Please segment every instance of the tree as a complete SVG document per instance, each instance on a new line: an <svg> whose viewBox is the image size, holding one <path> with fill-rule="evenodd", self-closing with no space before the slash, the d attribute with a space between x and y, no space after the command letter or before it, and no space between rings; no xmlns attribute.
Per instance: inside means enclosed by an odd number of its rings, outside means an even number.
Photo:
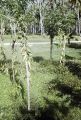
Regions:
<svg viewBox="0 0 81 120"><path fill-rule="evenodd" d="M26 68L26 77L27 89L28 103L28 111L32 110L31 109L30 102L30 53L28 49L28 46L25 42L22 48L22 55L24 59Z"/></svg>
<svg viewBox="0 0 81 120"><path fill-rule="evenodd" d="M79 0L69 0L70 4L72 4L72 6L74 9L76 13L76 26L75 24L76 30L76 34L80 35L81 29L80 16L81 10L80 12L81 5L81 1Z"/></svg>
<svg viewBox="0 0 81 120"><path fill-rule="evenodd" d="M53 44L53 40L54 36L58 34L58 30L61 29L63 31L64 31L65 34L68 34L69 33L69 29L75 24L75 16L74 12L70 11L69 9L69 12L67 6L65 6L57 5L56 8L49 9L46 11L45 22L45 26L46 32L49 36L50 34L50 59L52 59L52 54Z"/></svg>

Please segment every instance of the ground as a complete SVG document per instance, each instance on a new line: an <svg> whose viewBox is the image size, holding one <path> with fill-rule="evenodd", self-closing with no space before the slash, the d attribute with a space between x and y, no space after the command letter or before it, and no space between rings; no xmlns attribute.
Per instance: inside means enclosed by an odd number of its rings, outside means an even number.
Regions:
<svg viewBox="0 0 81 120"><path fill-rule="evenodd" d="M49 98L52 99L54 95L52 96L50 96L48 88L49 81L50 83L52 79L55 79L56 75L54 72L52 72L54 68L53 67L51 64L49 66L49 62L50 54L49 56L50 45L48 44L39 44L37 45L33 45L31 46L31 50L34 61L32 61L31 72L31 101L32 109L34 105L43 107L44 105L45 107L45 102L46 100L44 98L49 95ZM13 99L15 95L14 95L16 91L16 87L15 86L13 87L12 83L9 78L9 75L8 75L1 73L0 74L0 107L1 111L0 112L0 120L7 120L6 118L8 118L8 120L13 120L15 112L14 114L13 112L16 106L18 106L23 104L21 96L18 97L15 102L14 98L12 101L12 97ZM80 60L81 58L81 49L79 45L79 48L72 48L72 46L68 47L67 45L66 50L66 59L69 60ZM58 45L56 44L54 44L53 47L53 59L56 63L57 60L59 64L60 56L60 49ZM16 46L15 51L15 58L17 61L21 61L22 57L21 56L21 48L18 46ZM9 60L12 56L11 46L4 46L5 51L6 55L6 56ZM26 82L25 80L23 81L25 88L25 99L27 94L26 91ZM35 36L31 37L31 35L30 38L32 38L32 42L33 41L33 37L36 41L37 42L39 37ZM45 36L43 37L46 42L47 39L47 41L49 40L48 37ZM42 63L42 61L44 61L47 60L48 62L46 63ZM41 39L40 37L40 41L43 41L42 37ZM10 113L8 112L9 110L11 111ZM56 94L58 93L53 93ZM58 98L53 98L56 99ZM60 98L59 101L61 100ZM24 65L24 62L23 63ZM50 87L49 88L50 90Z"/></svg>

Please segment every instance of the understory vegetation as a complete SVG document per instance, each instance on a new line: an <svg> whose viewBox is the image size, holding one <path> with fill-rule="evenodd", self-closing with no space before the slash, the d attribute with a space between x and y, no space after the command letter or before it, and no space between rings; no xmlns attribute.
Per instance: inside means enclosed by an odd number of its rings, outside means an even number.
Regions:
<svg viewBox="0 0 81 120"><path fill-rule="evenodd" d="M0 120L42 120L80 120L81 116L81 76L76 74L75 69L76 71L79 70L81 69L81 64L78 64L74 62L66 62L65 67L60 65L59 62L47 60L40 60L39 62L38 58L34 58L34 61L32 61L31 78L31 110L33 111L29 112L28 113L27 106L27 98L26 94L26 87L25 76L21 77L25 79L23 81L24 91L21 92L22 88L21 90L20 84L18 87L16 83L13 85L13 84L10 80L10 76L4 72L1 72L0 75L0 116ZM24 92L24 96L22 99L22 92ZM76 70L76 66L77 64L77 70ZM0 63L1 65L1 61Z"/></svg>

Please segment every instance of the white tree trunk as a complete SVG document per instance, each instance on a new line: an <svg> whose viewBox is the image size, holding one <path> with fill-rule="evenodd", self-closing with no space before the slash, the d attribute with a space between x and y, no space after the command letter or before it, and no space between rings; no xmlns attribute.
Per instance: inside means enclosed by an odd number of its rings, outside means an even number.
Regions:
<svg viewBox="0 0 81 120"><path fill-rule="evenodd" d="M76 0L76 7L75 8L77 16L77 26L78 30L77 28L79 36L80 34L80 28L81 30L80 25L80 14L79 16L80 8L79 10L80 4L78 0Z"/></svg>
<svg viewBox="0 0 81 120"><path fill-rule="evenodd" d="M39 10L40 12L40 23L41 35L45 34L44 33L44 28L43 21L44 19L42 13L41 3L39 4L40 6Z"/></svg>
<svg viewBox="0 0 81 120"><path fill-rule="evenodd" d="M13 27L14 37L14 41L16 38L16 24L14 22Z"/></svg>
<svg viewBox="0 0 81 120"><path fill-rule="evenodd" d="M3 41L3 36L5 31L4 24L4 20L1 19L1 29L0 27L1 31L1 41Z"/></svg>
<svg viewBox="0 0 81 120"><path fill-rule="evenodd" d="M61 43L61 53L60 64L65 64L65 50L66 44L66 40L63 36L63 39Z"/></svg>
<svg viewBox="0 0 81 120"><path fill-rule="evenodd" d="M30 107L30 65L26 60L26 78L27 86L27 90L28 102L28 110L29 112L31 108Z"/></svg>

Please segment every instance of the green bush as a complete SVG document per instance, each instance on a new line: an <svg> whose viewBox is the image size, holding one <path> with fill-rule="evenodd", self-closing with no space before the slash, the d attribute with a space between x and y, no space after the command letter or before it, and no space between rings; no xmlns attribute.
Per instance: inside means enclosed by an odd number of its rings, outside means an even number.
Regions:
<svg viewBox="0 0 81 120"><path fill-rule="evenodd" d="M72 108L74 109L71 109L67 116L66 115L65 119L62 120L81 120L81 109L76 107Z"/></svg>

